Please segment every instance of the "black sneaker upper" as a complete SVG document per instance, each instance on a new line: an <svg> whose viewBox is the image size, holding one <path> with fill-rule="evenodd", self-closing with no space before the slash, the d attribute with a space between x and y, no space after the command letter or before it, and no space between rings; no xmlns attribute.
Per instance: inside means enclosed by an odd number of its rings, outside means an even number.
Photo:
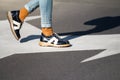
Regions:
<svg viewBox="0 0 120 80"><path fill-rule="evenodd" d="M40 40L42 42L44 42L57 45L61 45L70 44L69 41L66 41L60 38L59 37L55 32L52 36L47 37L42 34L41 33Z"/></svg>
<svg viewBox="0 0 120 80"><path fill-rule="evenodd" d="M13 20L18 21L16 22L22 23L20 19L19 20L19 15L20 11L18 10L16 11L11 11L12 16Z"/></svg>
<svg viewBox="0 0 120 80"><path fill-rule="evenodd" d="M8 11L8 14L7 14L10 25L11 29L13 34L17 40L21 37L20 34L20 30L22 25L22 21L20 20L19 15L20 11L18 10L14 11Z"/></svg>
<svg viewBox="0 0 120 80"><path fill-rule="evenodd" d="M11 11L11 14L12 16L14 29L17 37L20 38L21 36L20 35L20 31L22 24L21 20L19 19L19 15L20 11L18 10L16 11ZM16 27L17 29L14 28ZM19 28L17 28L17 27L18 27Z"/></svg>

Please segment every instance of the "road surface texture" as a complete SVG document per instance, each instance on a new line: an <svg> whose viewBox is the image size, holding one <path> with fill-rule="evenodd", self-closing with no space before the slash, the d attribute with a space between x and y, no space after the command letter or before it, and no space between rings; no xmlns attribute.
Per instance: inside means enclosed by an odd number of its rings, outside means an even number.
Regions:
<svg viewBox="0 0 120 80"><path fill-rule="evenodd" d="M28 17L25 21L21 30L21 32L22 38L18 41L15 40L10 30L9 24L6 17L6 12L10 10L15 10L19 9L24 6L24 4L28 2L30 0L0 0L0 80L120 80L120 24L120 0L54 0L53 13L53 25L54 31L60 35L63 39L69 40L72 45L71 47L67 48L61 48L41 47L38 45L39 41L40 31L40 18L39 13L40 13L39 9L36 10L28 16Z"/></svg>

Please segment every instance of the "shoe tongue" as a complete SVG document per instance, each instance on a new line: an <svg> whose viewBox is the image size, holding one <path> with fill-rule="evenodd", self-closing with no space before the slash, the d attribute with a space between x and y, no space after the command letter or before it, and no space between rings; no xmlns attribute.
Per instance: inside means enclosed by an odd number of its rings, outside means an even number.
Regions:
<svg viewBox="0 0 120 80"><path fill-rule="evenodd" d="M21 23L22 23L22 22L19 17L19 13L18 11L18 16L16 16L17 21Z"/></svg>
<svg viewBox="0 0 120 80"><path fill-rule="evenodd" d="M18 10L16 11L12 11L13 20L14 20L21 23L21 20L19 18L19 11Z"/></svg>

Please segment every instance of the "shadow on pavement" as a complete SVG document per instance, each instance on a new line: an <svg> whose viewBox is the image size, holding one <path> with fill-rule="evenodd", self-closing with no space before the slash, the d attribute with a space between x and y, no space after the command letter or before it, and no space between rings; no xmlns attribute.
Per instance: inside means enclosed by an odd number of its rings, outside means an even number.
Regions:
<svg viewBox="0 0 120 80"><path fill-rule="evenodd" d="M70 40L78 37L84 35L95 33L100 32L111 29L117 27L119 27L120 25L120 16L112 17L111 17L107 16L109 17L104 17L91 20L85 22L84 25L92 25L96 27L87 31L82 31L70 32L62 33L58 33L58 35L63 36L69 35L66 37L62 39L66 40ZM31 35L29 36L24 38L20 40L21 43L36 39L40 39L39 38L40 35Z"/></svg>
<svg viewBox="0 0 120 80"><path fill-rule="evenodd" d="M26 37L21 39L20 42L21 43L27 42L33 40L41 38L40 37L40 35L30 35Z"/></svg>

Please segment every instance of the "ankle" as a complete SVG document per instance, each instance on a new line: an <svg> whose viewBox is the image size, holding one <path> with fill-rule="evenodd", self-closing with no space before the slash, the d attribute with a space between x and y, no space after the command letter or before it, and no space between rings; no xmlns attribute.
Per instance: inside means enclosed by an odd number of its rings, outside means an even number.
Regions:
<svg viewBox="0 0 120 80"><path fill-rule="evenodd" d="M27 9L23 7L23 8L20 9L20 12L19 17L22 22L23 22L26 17L27 17L29 13Z"/></svg>
<svg viewBox="0 0 120 80"><path fill-rule="evenodd" d="M46 37L53 35L53 28L51 27L47 28L43 27L42 30L43 35L48 36Z"/></svg>

